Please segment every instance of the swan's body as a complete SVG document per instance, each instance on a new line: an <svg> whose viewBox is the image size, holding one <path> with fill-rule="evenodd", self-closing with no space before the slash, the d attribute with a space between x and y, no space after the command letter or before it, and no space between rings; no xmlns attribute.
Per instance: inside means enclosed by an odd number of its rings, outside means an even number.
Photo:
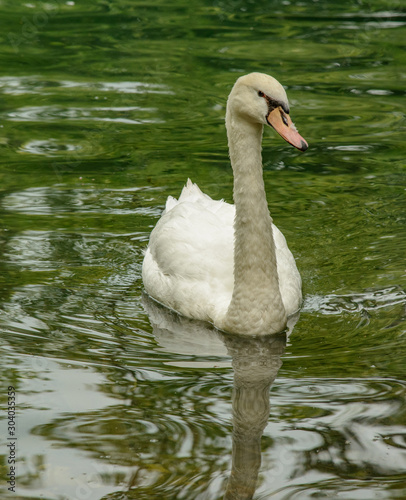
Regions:
<svg viewBox="0 0 406 500"><path fill-rule="evenodd" d="M285 328L288 317L298 310L302 300L300 275L283 235L273 224L268 209L262 174L261 143L264 124L269 123L289 142L303 151L308 147L290 121L286 94L282 86L272 77L256 72L238 79L228 99L226 121L231 161L234 173L234 205L214 200L202 193L197 186L188 181L178 200L169 197L163 215L152 232L143 265L143 279L146 292L156 300L187 317L208 321L221 330L245 334L262 334L279 332Z"/></svg>

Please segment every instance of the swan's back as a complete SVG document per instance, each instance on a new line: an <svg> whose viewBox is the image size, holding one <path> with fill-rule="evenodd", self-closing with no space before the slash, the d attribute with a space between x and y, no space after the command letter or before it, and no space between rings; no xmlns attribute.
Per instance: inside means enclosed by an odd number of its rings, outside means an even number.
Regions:
<svg viewBox="0 0 406 500"><path fill-rule="evenodd" d="M178 200L172 197L168 198L164 213L152 232L143 265L143 279L145 288L148 294L165 305L189 317L213 322L217 316L225 313L230 302L233 288L233 234L234 206L222 201L214 201L189 180Z"/></svg>

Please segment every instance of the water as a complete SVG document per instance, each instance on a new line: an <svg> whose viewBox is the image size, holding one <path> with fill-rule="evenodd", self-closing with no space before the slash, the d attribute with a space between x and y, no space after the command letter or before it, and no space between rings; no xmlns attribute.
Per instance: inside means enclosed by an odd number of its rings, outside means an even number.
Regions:
<svg viewBox="0 0 406 500"><path fill-rule="evenodd" d="M0 2L0 179L0 220L1 478L2 498L59 499L216 500L222 498L291 499L402 499L406 497L406 327L405 256L406 252L404 110L406 13L403 1L347 2L253 2L239 1L143 3L132 0L23 2ZM143 251L168 195L177 195L188 176L213 197L231 200L232 184L224 126L225 99L237 76L252 71L265 71L287 86L294 121L311 146L305 154L298 153L268 129L264 138L264 174L272 216L287 238L304 280L304 307L288 339L283 335L261 341L239 340L169 314L143 298L140 274ZM17 492L9 491L7 408L9 385L15 388L17 409Z"/></svg>

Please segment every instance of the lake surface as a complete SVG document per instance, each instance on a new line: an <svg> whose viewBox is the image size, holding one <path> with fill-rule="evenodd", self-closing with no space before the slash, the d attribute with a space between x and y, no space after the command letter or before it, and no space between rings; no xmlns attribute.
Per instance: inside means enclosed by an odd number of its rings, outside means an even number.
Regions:
<svg viewBox="0 0 406 500"><path fill-rule="evenodd" d="M405 161L406 7L404 1L204 1L146 2L123 0L23 2L0 1L0 241L1 497L6 499L85 500L113 499L158 500L278 499L406 499L406 172ZM290 336L242 340L175 316L145 299L140 273L144 249L168 195L178 195L188 176L212 197L232 201L232 175L228 159L224 119L226 98L236 78L253 70L272 74L287 87L293 120L311 147L303 154L290 147L271 130L265 130L263 147L264 175L271 214L288 241L303 278L304 305ZM16 392L16 436L10 436L10 411L9 386ZM11 491L9 458L16 455L15 492Z"/></svg>

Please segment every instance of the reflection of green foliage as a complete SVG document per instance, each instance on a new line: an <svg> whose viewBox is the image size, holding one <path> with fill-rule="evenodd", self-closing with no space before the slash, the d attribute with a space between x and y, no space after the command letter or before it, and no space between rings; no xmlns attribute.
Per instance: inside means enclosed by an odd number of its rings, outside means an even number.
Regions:
<svg viewBox="0 0 406 500"><path fill-rule="evenodd" d="M231 374L228 370L183 369L169 365L201 358L161 352L140 302L142 252L168 195L177 195L188 176L210 195L231 201L232 185L224 125L225 99L237 75L256 70L271 73L287 86L293 119L311 147L304 155L290 148L271 130L265 130L263 148L265 182L273 218L286 236L301 269L306 298L320 303L317 309L308 302L287 348L283 366L272 392L270 425L263 442L264 483L277 465L276 450L293 448L295 458L285 470L287 484L310 472L328 475L329 486L320 479L317 489L338 496L350 483L388 497L395 488L404 489L404 464L395 452L404 448L405 310L404 286L405 226L404 104L405 16L401 2L388 0L329 2L247 2L243 0L142 3L133 0L29 3L0 2L0 298L1 404L6 404L5 389L10 383L19 388L20 414L27 435L70 452L88 470L95 463L121 466L119 471L98 472L99 479L115 491L128 489L127 498L144 499L196 498L216 482L211 499L220 491L229 465ZM56 375L55 358L65 366L67 379L85 366L83 386L90 385L89 394L107 398L99 408L83 411L54 387L47 392L43 385ZM22 461L30 466L19 485L39 491L48 459L47 452L38 452L23 436L20 447ZM351 456L358 434L349 437L346 426L359 425L360 436L375 425L374 445L385 443L385 453L374 447L377 466L364 454L362 463ZM316 434L322 442L312 445L294 433ZM27 423L35 409L47 420ZM53 407L56 396L74 408ZM342 427L330 424L336 414L345 421ZM350 408L347 420L339 414L339 408ZM123 498L122 491L105 498ZM44 361L43 370L31 360Z"/></svg>

